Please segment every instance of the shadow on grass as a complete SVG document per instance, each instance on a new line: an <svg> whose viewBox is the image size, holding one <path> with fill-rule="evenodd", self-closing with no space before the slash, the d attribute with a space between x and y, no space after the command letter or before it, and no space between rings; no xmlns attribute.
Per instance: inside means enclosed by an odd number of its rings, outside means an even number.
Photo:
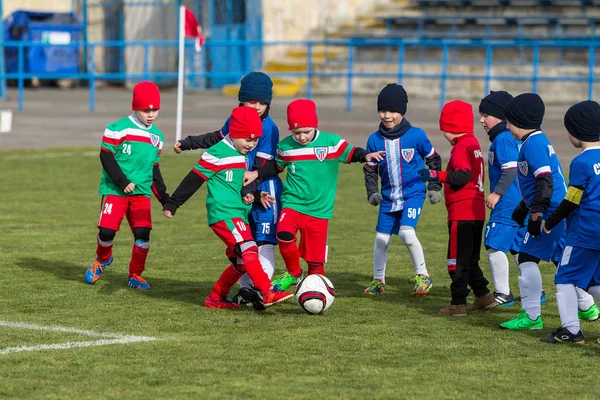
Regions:
<svg viewBox="0 0 600 400"><path fill-rule="evenodd" d="M212 282L197 282L158 278L154 278L149 282L152 286L152 290L139 292L146 296L189 303L203 306L206 297L210 292L214 283ZM15 263L23 269L39 271L49 274L53 274L60 279L81 283L83 285L89 286L85 281L85 268L78 264L32 257L22 257ZM98 292L103 295L111 295L120 290L127 289L127 282L128 274L114 270L109 267L102 276L100 288Z"/></svg>

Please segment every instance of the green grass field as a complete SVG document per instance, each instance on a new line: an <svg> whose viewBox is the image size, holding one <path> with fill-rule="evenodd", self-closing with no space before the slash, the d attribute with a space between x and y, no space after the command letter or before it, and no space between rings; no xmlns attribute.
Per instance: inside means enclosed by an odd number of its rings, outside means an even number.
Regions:
<svg viewBox="0 0 600 400"><path fill-rule="evenodd" d="M156 337L156 341L93 347L1 353L2 349L101 339L70 332L30 330L0 326L0 398L195 398L257 398L264 399L367 398L506 399L519 398L598 398L600 385L594 378L600 350L595 340L600 334L600 323L582 323L588 344L579 347L544 345L537 340L560 324L554 296L553 265L543 263L544 285L550 299L543 307L545 330L533 332L500 332L497 325L518 313L518 306L460 318L447 318L437 313L449 300L449 278L444 267L447 236L444 205L425 206L418 231L435 284L429 296L414 298L411 293L412 266L405 248L396 237L390 250L386 295L376 299L361 294L372 278L372 250L377 209L367 204L360 165L342 166L335 213L330 227L328 275L336 287L337 299L325 316L306 316L292 299L259 314L250 308L238 311L206 310L202 304L218 276L227 265L223 246L206 224L203 187L170 221L163 218L155 201L152 245L145 274L153 290L141 293L125 287L132 237L125 225L117 236L114 249L115 262L93 287L84 283L84 272L93 259L100 197L96 194L101 166L95 149L0 151L1 182L4 193L0 206L0 284L1 320L5 322L57 326L127 335ZM177 157L168 151L162 162L162 171L171 192L189 170L199 155L185 154ZM513 291L518 291L514 266L511 274ZM489 268L482 252L482 267L489 278ZM278 272L284 266L278 259Z"/></svg>

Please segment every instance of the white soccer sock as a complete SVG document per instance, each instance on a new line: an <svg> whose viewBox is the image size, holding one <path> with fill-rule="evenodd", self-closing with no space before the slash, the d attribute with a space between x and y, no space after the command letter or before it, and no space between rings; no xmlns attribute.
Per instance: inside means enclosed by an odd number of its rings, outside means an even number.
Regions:
<svg viewBox="0 0 600 400"><path fill-rule="evenodd" d="M271 244L265 244L258 247L259 260L264 271L268 276L269 280L273 276L275 264L275 246ZM247 272L240 278L239 282L240 288L250 288L253 283Z"/></svg>
<svg viewBox="0 0 600 400"><path fill-rule="evenodd" d="M588 310L595 304L594 299L589 293L582 289L578 287L575 287L576 293L577 293L578 305L578 309L582 311L586 311Z"/></svg>
<svg viewBox="0 0 600 400"><path fill-rule="evenodd" d="M588 288L587 292L592 295L595 299L600 301L600 286L594 286L589 288Z"/></svg>
<svg viewBox="0 0 600 400"><path fill-rule="evenodd" d="M505 253L492 249L487 250L488 256L489 264L495 291L506 295L510 295L509 274L509 262Z"/></svg>
<svg viewBox="0 0 600 400"><path fill-rule="evenodd" d="M379 279L385 282L385 274L387 262L388 255L388 251L391 241L391 235L378 232L377 231L376 235L374 247L374 279Z"/></svg>
<svg viewBox="0 0 600 400"><path fill-rule="evenodd" d="M573 334L577 334L580 330L580 324L578 316L578 302L576 289L574 285L570 284L556 284L557 289L556 298L559 311L562 327L566 328Z"/></svg>
<svg viewBox="0 0 600 400"><path fill-rule="evenodd" d="M542 277L537 263L531 262L524 262L519 265L519 267L521 274L518 279L520 290L520 294L522 301L522 308L528 315L530 319L535 320L541 315L541 305L540 301L542 289Z"/></svg>
<svg viewBox="0 0 600 400"><path fill-rule="evenodd" d="M416 235L414 228L406 226L401 226L398 234L400 238L405 245L409 253L411 259L413 263L415 269L415 273L421 275L428 275L427 269L422 246L419 240Z"/></svg>

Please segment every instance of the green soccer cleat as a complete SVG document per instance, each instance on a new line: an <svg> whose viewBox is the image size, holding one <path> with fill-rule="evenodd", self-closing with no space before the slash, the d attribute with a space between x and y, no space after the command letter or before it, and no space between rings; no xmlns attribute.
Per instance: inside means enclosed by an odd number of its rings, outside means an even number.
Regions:
<svg viewBox="0 0 600 400"><path fill-rule="evenodd" d="M415 284L413 291L413 295L424 295L428 294L433 284L431 277L428 275L417 274L412 280Z"/></svg>
<svg viewBox="0 0 600 400"><path fill-rule="evenodd" d="M519 315L512 319L506 322L500 324L500 329L515 330L538 330L543 328L543 322L540 314L536 320L531 320L525 311L521 311Z"/></svg>
<svg viewBox="0 0 600 400"><path fill-rule="evenodd" d="M385 284L382 280L376 279L375 278L363 292L363 294L368 295L380 295L384 294L385 290Z"/></svg>
<svg viewBox="0 0 600 400"><path fill-rule="evenodd" d="M586 311L584 311L578 310L578 316L579 320L586 320L590 322L597 321L600 316L600 309L598 305L594 304Z"/></svg>
<svg viewBox="0 0 600 400"><path fill-rule="evenodd" d="M279 275L278 275L274 281L272 281L272 285L278 288L279 290L284 291L291 285L296 285L303 278L303 274L299 277L295 277L287 271Z"/></svg>

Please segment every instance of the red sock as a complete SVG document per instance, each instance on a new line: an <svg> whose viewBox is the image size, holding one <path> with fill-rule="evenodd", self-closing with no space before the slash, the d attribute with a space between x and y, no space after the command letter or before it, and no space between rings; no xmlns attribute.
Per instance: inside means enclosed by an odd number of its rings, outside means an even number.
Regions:
<svg viewBox="0 0 600 400"><path fill-rule="evenodd" d="M325 275L324 265L323 263L307 262L308 266L308 275L316 274Z"/></svg>
<svg viewBox="0 0 600 400"><path fill-rule="evenodd" d="M299 277L302 273L300 262L299 252L296 245L296 241L282 241L278 241L279 245L280 252L284 261L286 268L290 274L295 277Z"/></svg>
<svg viewBox="0 0 600 400"><path fill-rule="evenodd" d="M213 287L211 294L209 296L213 301L218 301L227 296L230 290L241 277L244 274L238 270L231 263L223 272Z"/></svg>
<svg viewBox="0 0 600 400"><path fill-rule="evenodd" d="M146 247L139 246L137 240L133 247L132 256L129 267L129 278L134 274L141 275L145 268L145 264L146 260L149 250L149 242L144 243Z"/></svg>
<svg viewBox="0 0 600 400"><path fill-rule="evenodd" d="M242 258L246 271L252 280L255 287L261 291L264 296L267 293L271 287L271 283L269 279L267 274L265 273L259 260L258 253L255 251L246 251L242 253Z"/></svg>
<svg viewBox="0 0 600 400"><path fill-rule="evenodd" d="M97 249L96 251L97 257L100 262L104 263L108 262L112 254L112 248L113 244L112 240L108 245L102 243L98 237L97 239Z"/></svg>

